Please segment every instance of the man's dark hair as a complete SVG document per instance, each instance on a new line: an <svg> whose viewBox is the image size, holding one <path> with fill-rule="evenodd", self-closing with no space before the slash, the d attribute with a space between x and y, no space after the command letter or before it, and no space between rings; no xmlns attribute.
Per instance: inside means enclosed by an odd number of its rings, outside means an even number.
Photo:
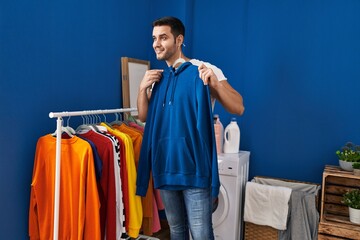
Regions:
<svg viewBox="0 0 360 240"><path fill-rule="evenodd" d="M156 20L153 23L153 27L158 26L170 26L171 30L171 32L174 36L175 38L179 36L180 34L184 36L185 38L185 28L182 22L178 18L170 16L166 16Z"/></svg>

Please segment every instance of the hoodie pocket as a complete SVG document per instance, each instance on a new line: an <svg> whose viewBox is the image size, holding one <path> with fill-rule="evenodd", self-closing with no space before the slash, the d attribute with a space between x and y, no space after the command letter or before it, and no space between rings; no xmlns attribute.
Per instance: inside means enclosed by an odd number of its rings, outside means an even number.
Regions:
<svg viewBox="0 0 360 240"><path fill-rule="evenodd" d="M159 144L156 150L155 158L155 162L153 171L154 175L170 174L192 174L196 172L196 168L194 160L192 156L192 152L187 143L185 136L180 138L166 138L160 139Z"/></svg>

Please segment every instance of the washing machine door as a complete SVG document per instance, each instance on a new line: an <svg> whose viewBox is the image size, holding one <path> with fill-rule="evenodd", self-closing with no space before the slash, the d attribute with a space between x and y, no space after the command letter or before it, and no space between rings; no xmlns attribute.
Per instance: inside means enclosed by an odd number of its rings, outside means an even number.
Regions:
<svg viewBox="0 0 360 240"><path fill-rule="evenodd" d="M214 229L220 225L222 224L226 217L229 213L229 197L227 193L225 188L221 184L219 194L218 205L216 209L212 215L213 227Z"/></svg>

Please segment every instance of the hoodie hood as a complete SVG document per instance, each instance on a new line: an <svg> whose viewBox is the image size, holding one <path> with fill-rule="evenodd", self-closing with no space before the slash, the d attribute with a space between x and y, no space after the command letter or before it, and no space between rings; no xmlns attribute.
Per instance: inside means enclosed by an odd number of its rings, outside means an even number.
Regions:
<svg viewBox="0 0 360 240"><path fill-rule="evenodd" d="M165 95L164 93L162 104L164 108L166 104L171 105L174 103L174 95L176 88L178 77L178 75L182 72L187 68L192 65L190 62L185 62L182 64L177 68L175 68L171 66L166 69L163 74L163 79L160 81L165 81L167 82L166 86ZM169 87L171 88L169 91Z"/></svg>

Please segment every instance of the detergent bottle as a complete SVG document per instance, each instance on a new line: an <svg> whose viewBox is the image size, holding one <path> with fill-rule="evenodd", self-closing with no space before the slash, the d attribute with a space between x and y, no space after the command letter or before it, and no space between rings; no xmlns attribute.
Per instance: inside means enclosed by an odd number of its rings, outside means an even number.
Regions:
<svg viewBox="0 0 360 240"><path fill-rule="evenodd" d="M230 123L229 123L225 129L224 134L224 142L223 149L224 153L237 153L239 152L240 142L240 129L236 121L236 118L232 118Z"/></svg>
<svg viewBox="0 0 360 240"><path fill-rule="evenodd" d="M214 122L214 130L215 134L216 146L217 154L219 154L223 152L223 136L224 130L223 126L221 122L218 114L214 114L214 118L213 116Z"/></svg>

